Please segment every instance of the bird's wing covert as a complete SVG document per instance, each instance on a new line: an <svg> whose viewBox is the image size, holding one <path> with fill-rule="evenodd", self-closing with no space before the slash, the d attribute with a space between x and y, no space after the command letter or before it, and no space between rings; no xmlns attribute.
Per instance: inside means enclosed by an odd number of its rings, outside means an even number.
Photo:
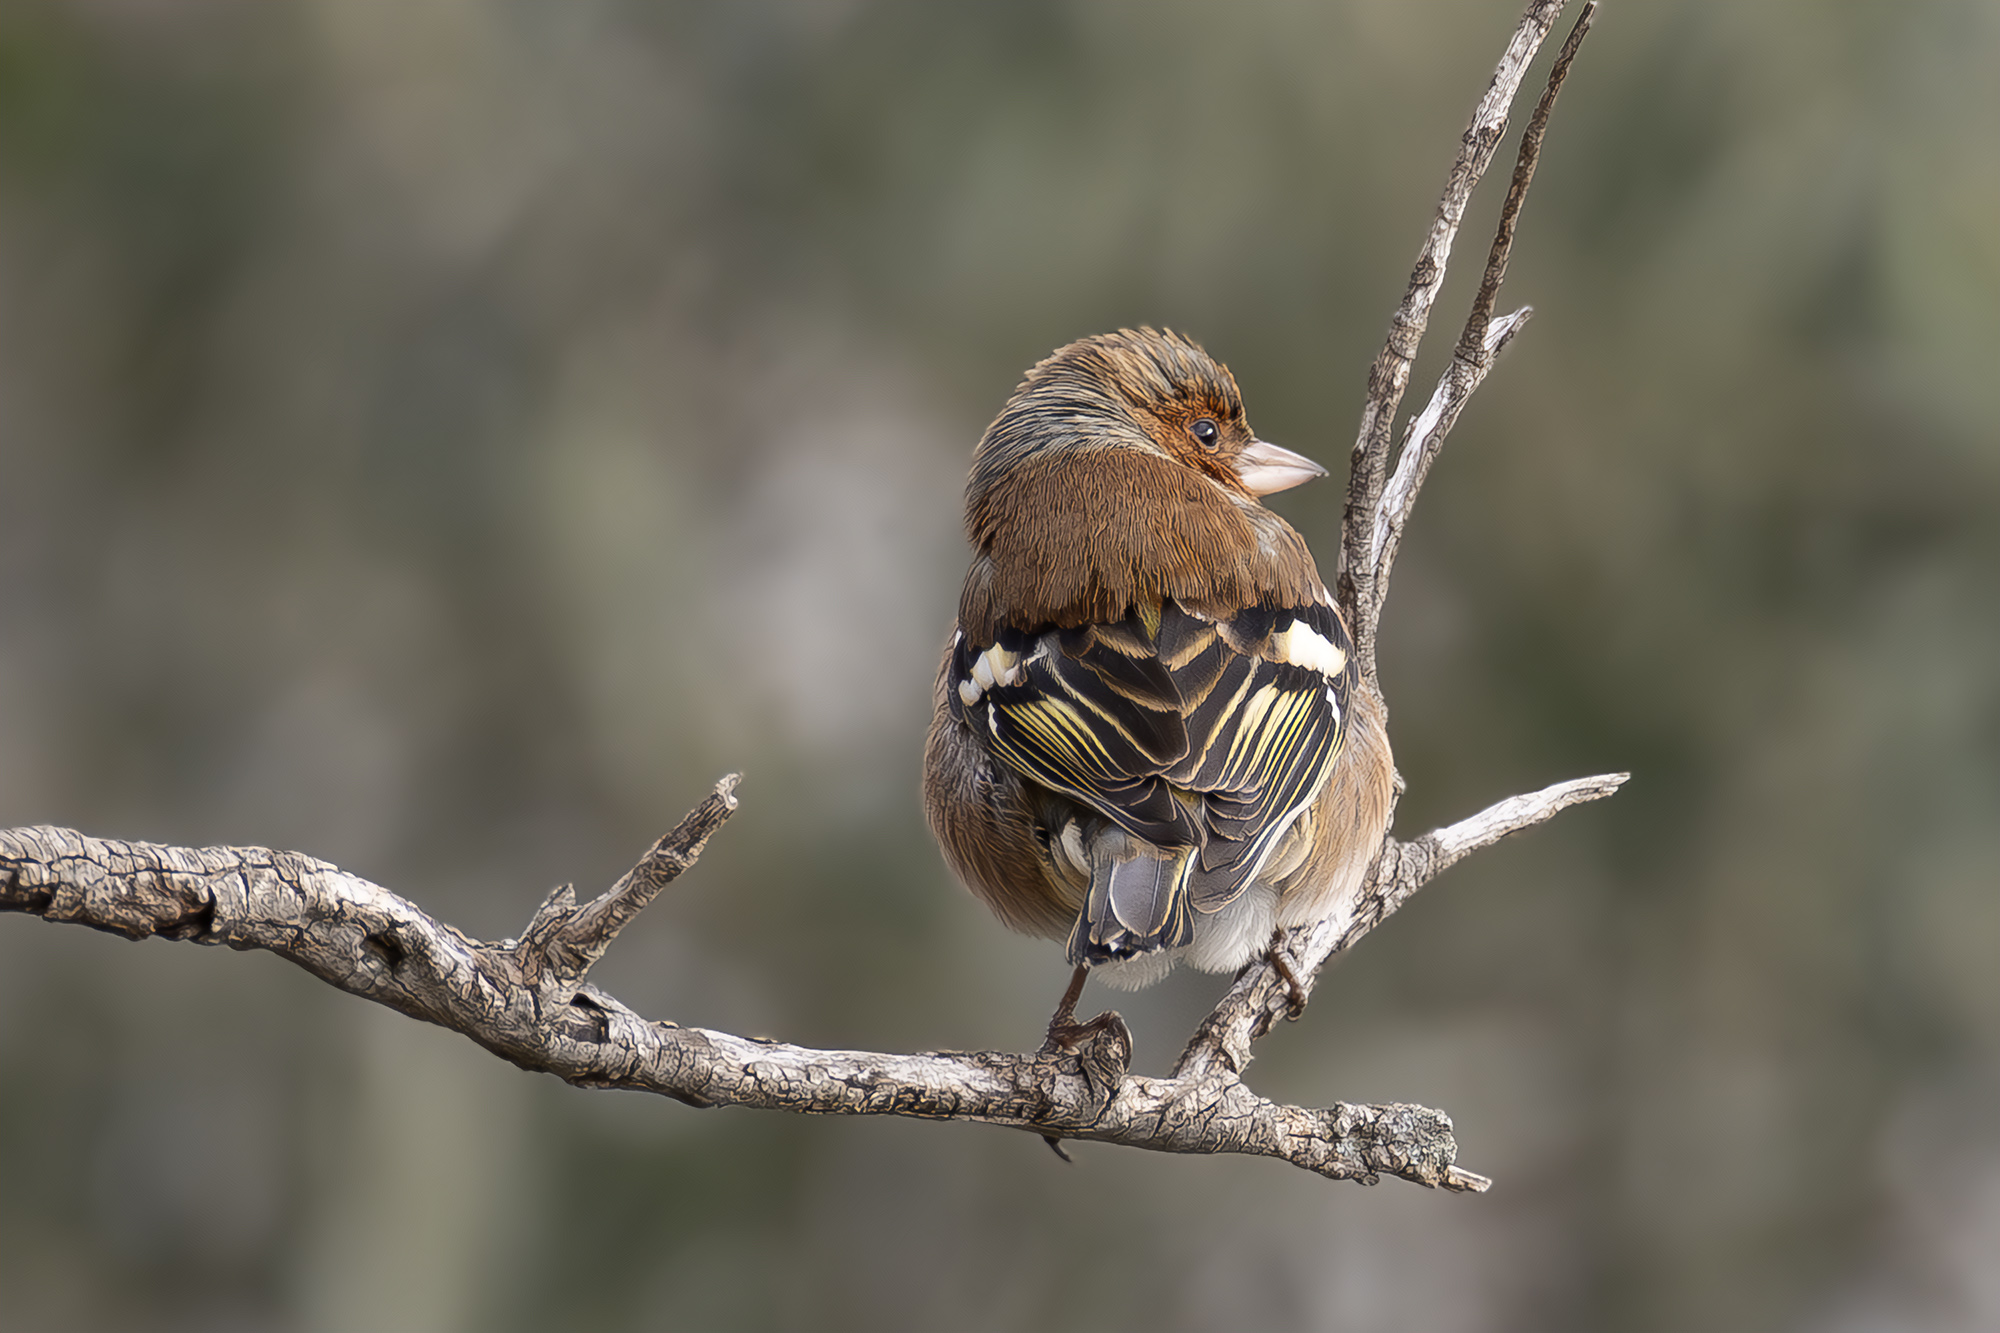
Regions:
<svg viewBox="0 0 2000 1333"><path fill-rule="evenodd" d="M953 655L954 710L986 732L1001 759L1029 780L1069 797L1156 846L1199 846L1188 887L1196 909L1212 912L1236 897L1322 787L1341 749L1349 701L1357 679L1350 642L1333 608L1317 602L1297 607L1251 607L1226 620L1208 620L1167 601L1157 616L1030 635L1009 631L983 652L961 637Z"/></svg>

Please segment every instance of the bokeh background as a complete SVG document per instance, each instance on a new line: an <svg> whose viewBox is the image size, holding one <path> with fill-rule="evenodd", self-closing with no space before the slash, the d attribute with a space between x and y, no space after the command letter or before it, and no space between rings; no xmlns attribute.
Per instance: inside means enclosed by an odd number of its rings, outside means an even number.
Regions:
<svg viewBox="0 0 2000 1333"><path fill-rule="evenodd" d="M571 1089L321 985L279 961L0 919L0 1324L30 1330L872 1329L1969 1330L2000 1327L2000 7L1988 0L1653 0L1607 6L1560 105L1506 294L1540 311L1463 420L1417 514L1385 620L1384 675L1410 833L1566 776L1630 768L1629 789L1454 869L1334 969L1306 1018L1265 1043L1252 1081L1284 1100L1421 1100L1454 1113L1464 1164L1499 1179L1485 1198L1336 1184L1254 1159L1179 1160L1081 1144L1069 1168L1028 1135L899 1121L812 1121ZM1517 15L1513 0L1196 3L390 3L386 0L6 0L0 7L0 825L55 822L105 836L298 848L378 880L478 935L513 934L553 883L604 886L726 770L745 769L744 808L693 873L618 942L598 978L645 1014L815 1044L910 1050L1031 1044L1066 974L1055 946L1009 937L947 879L914 795L931 675L963 567L958 494L971 444L1027 364L1073 336L1146 321L1191 331L1236 370L1261 434L1340 465L1366 376L1466 115ZM1127 1000L1143 1068L1161 1070L1223 982L1191 974ZM1466 233L1434 341L1449 346L1498 203L1489 187ZM1325 482L1278 505L1329 554L1341 490Z"/></svg>

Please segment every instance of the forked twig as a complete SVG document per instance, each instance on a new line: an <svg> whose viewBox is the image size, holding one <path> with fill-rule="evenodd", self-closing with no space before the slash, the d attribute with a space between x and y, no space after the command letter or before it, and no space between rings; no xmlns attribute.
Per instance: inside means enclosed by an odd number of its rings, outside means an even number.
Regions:
<svg viewBox="0 0 2000 1333"><path fill-rule="evenodd" d="M1370 370L1365 401L1352 459L1334 593L1354 634L1360 668L1372 678L1375 672L1375 634L1381 599L1373 556L1375 515L1386 477L1395 414L1404 394L1469 198L1487 169L1505 131L1509 109L1534 56L1558 19L1567 0L1531 0L1484 94L1475 107L1430 226L1423 241L1404 296L1391 320L1388 335Z"/></svg>
<svg viewBox="0 0 2000 1333"><path fill-rule="evenodd" d="M1502 208L1482 280L1449 365L1426 408L1408 424L1394 474L1377 499L1370 543L1372 601L1357 612L1372 624L1378 621L1391 569L1417 495L1463 406L1483 381L1501 351L1533 314L1528 306L1496 321L1491 316L1510 256L1517 222L1533 177L1554 102L1595 16L1596 0L1585 5L1558 55L1520 146L1510 188Z"/></svg>

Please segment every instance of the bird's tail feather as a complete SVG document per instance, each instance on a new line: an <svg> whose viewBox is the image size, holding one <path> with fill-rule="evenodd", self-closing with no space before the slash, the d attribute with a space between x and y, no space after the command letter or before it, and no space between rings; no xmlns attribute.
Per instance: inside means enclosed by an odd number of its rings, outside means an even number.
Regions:
<svg viewBox="0 0 2000 1333"><path fill-rule="evenodd" d="M1073 964L1093 965L1187 945L1194 936L1187 885L1194 858L1192 847L1165 849L1165 854L1121 835L1100 840L1091 850L1091 882L1088 897L1068 940L1068 955Z"/></svg>

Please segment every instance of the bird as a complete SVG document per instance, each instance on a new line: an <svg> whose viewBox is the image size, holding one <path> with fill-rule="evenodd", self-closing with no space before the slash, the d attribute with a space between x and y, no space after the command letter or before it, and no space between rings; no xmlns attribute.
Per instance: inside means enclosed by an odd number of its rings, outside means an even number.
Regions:
<svg viewBox="0 0 2000 1333"><path fill-rule="evenodd" d="M951 871L1011 929L1063 942L1074 975L1050 1027L1050 1042L1073 1046L1075 1002L1091 974L1122 990L1153 984L1182 962L1208 972L1233 972L1262 953L1280 965L1299 1011L1304 993L1276 947L1283 929L1349 914L1384 837L1396 782L1379 693L1358 671L1351 635L1302 536L1261 500L1326 473L1316 462L1253 434L1233 375L1194 341L1174 331L1143 327L1083 338L1058 349L1029 370L976 445L965 495L965 529L973 554L938 675L922 779L926 817Z"/></svg>

